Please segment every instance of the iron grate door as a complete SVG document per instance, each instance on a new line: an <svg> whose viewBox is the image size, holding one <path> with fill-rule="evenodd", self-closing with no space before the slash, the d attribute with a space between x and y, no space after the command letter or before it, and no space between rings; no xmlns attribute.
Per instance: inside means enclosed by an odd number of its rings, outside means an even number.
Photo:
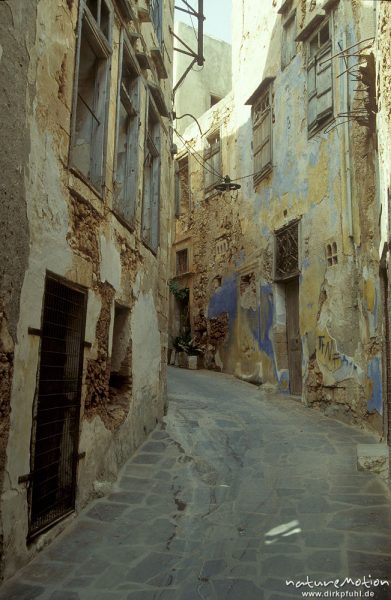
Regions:
<svg viewBox="0 0 391 600"><path fill-rule="evenodd" d="M85 293L74 289L49 275L46 280L44 300L38 391L34 414L32 442L32 471L30 493L30 521L29 536L35 535L53 524L74 509L75 499L81 388L86 297Z"/></svg>

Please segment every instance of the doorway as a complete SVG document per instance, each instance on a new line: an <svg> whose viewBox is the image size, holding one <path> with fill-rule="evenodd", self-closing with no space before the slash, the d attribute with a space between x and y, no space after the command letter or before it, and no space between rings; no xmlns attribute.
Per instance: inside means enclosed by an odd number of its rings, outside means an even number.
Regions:
<svg viewBox="0 0 391 600"><path fill-rule="evenodd" d="M286 325L289 376L290 386L290 393L293 395L301 395L302 391L302 354L300 330L299 315L299 279L295 278L285 284Z"/></svg>
<svg viewBox="0 0 391 600"><path fill-rule="evenodd" d="M37 390L33 418L31 461L31 483L29 491L29 538L41 532L74 510L76 487L76 475L78 454L79 421L83 360L83 350L85 326L86 298L85 292L66 284L52 276L46 277L42 323L40 361Z"/></svg>

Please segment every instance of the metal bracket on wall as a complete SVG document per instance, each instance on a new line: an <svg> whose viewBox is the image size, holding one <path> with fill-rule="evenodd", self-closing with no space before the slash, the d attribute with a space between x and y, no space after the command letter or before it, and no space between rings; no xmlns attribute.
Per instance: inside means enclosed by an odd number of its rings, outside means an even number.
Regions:
<svg viewBox="0 0 391 600"><path fill-rule="evenodd" d="M28 328L28 334L31 335L41 337L42 335L42 330L37 328L29 327Z"/></svg>
<svg viewBox="0 0 391 600"><path fill-rule="evenodd" d="M175 95L176 91L192 68L196 64L203 67L205 60L203 54L203 22L205 19L203 12L203 0L198 0L198 10L196 10L185 0L181 0L184 6L186 7L175 5L175 9L195 17L197 20L198 25L197 40L197 50L195 51L170 28L170 32L173 36L183 47L174 47L174 51L176 51L189 56L193 58L193 59L177 82L173 90L173 95Z"/></svg>
<svg viewBox="0 0 391 600"><path fill-rule="evenodd" d="M24 474L26 475L19 476L18 480L18 484L27 483L31 481L32 479L32 473L28 473L30 474Z"/></svg>

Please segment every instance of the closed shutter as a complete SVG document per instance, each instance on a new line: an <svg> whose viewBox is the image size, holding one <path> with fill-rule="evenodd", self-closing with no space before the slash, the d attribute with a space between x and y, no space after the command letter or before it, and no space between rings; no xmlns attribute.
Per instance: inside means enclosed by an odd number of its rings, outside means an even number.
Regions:
<svg viewBox="0 0 391 600"><path fill-rule="evenodd" d="M155 157L153 161L152 174L151 206L151 248L155 251L157 251L159 244L159 231L160 209L160 157Z"/></svg>
<svg viewBox="0 0 391 600"><path fill-rule="evenodd" d="M210 146L206 152L205 167L205 189L207 190L213 186L220 181L221 162L220 147L220 138L217 138L209 142Z"/></svg>
<svg viewBox="0 0 391 600"><path fill-rule="evenodd" d="M271 110L269 106L260 117L258 123L254 126L253 135L254 171L255 173L259 173L263 169L271 162Z"/></svg>
<svg viewBox="0 0 391 600"><path fill-rule="evenodd" d="M308 127L310 128L316 123L317 117L317 103L316 80L316 63L314 59L309 63L308 70L308 74L307 78L308 84Z"/></svg>
<svg viewBox="0 0 391 600"><path fill-rule="evenodd" d="M317 113L318 119L322 119L332 113L333 107L332 80L332 50L330 45L325 51L318 55L316 63L316 81L317 103Z"/></svg>

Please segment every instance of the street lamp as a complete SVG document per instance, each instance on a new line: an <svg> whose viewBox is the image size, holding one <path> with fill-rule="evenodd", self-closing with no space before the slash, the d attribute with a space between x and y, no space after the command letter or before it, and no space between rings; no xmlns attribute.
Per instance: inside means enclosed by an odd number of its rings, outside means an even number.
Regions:
<svg viewBox="0 0 391 600"><path fill-rule="evenodd" d="M228 175L226 175L221 183L215 184L214 189L221 192L232 191L237 190L241 188L241 185L232 181Z"/></svg>

